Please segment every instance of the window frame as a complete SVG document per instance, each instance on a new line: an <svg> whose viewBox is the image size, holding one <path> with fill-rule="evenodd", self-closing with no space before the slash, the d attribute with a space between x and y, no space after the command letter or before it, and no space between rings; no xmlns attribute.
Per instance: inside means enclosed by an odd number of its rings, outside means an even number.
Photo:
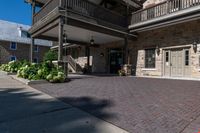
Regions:
<svg viewBox="0 0 200 133"><path fill-rule="evenodd" d="M13 55L10 56L10 61L16 61L17 59L17 57ZM15 58L16 59L12 60L13 56Z"/></svg>
<svg viewBox="0 0 200 133"><path fill-rule="evenodd" d="M145 60L144 60L145 67L146 69L155 69L156 68L156 48L149 48L149 49L145 49ZM149 56L149 54L152 54L153 55L154 54L155 57L153 58L153 57L150 57L151 59L153 59L153 63L152 64L151 63L147 63L148 61L147 61L148 59L147 59L147 56ZM147 51L153 50L151 51L152 53L147 53ZM154 51L153 53L152 51ZM153 66L151 66L153 64ZM149 57L148 57L149 58ZM151 65L150 64L151 64Z"/></svg>
<svg viewBox="0 0 200 133"><path fill-rule="evenodd" d="M39 58L38 57L34 57L33 60L34 64L35 63L39 63ZM37 61L35 62L35 58Z"/></svg>
<svg viewBox="0 0 200 133"><path fill-rule="evenodd" d="M22 29L21 32L21 37L24 38L31 38L29 33L28 32L28 31Z"/></svg>
<svg viewBox="0 0 200 133"><path fill-rule="evenodd" d="M184 52L184 66L190 66L190 50L189 49L185 49ZM188 55L186 55L186 52L188 52ZM187 59L186 60L186 58L187 58ZM187 63L186 64L186 62L187 62Z"/></svg>
<svg viewBox="0 0 200 133"><path fill-rule="evenodd" d="M170 52L169 51L165 51L165 62L168 63L170 62Z"/></svg>
<svg viewBox="0 0 200 133"><path fill-rule="evenodd" d="M10 50L17 50L17 43L15 42L10 42ZM15 48L12 48L13 43L15 43Z"/></svg>
<svg viewBox="0 0 200 133"><path fill-rule="evenodd" d="M34 45L34 52L39 52L39 46L38 45Z"/></svg>

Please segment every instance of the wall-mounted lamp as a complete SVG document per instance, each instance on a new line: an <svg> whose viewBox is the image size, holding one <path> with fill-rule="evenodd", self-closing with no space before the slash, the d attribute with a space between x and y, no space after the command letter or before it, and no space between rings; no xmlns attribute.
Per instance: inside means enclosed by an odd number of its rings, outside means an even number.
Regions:
<svg viewBox="0 0 200 133"><path fill-rule="evenodd" d="M156 52L158 56L160 53L160 48L158 44L156 47Z"/></svg>
<svg viewBox="0 0 200 133"><path fill-rule="evenodd" d="M100 53L100 56L103 57L104 57L104 53Z"/></svg>
<svg viewBox="0 0 200 133"><path fill-rule="evenodd" d="M94 45L94 40L92 35L90 42L91 45Z"/></svg>
<svg viewBox="0 0 200 133"><path fill-rule="evenodd" d="M196 54L197 51L197 41L194 41L193 44L193 49Z"/></svg>

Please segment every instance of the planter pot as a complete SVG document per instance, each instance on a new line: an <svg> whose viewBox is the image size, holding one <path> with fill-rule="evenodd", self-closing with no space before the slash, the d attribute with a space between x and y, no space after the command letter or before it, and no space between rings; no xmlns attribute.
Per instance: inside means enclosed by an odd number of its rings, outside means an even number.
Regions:
<svg viewBox="0 0 200 133"><path fill-rule="evenodd" d="M128 76L130 76L132 72L132 65L128 64L125 64L123 67L124 72L125 70L125 75Z"/></svg>

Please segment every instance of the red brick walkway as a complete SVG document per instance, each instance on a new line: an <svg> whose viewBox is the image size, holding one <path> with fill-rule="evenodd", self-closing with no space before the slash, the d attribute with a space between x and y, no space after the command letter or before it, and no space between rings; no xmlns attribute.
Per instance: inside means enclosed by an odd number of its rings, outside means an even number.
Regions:
<svg viewBox="0 0 200 133"><path fill-rule="evenodd" d="M75 79L68 83L60 84L52 84L34 85L33 87L44 92L60 99L67 103L80 108L100 118L110 122L133 133L190 133L188 132L194 133L200 131L200 119L198 122L198 118L200 115L200 81L189 81L157 79L140 78L120 77L88 77L86 78Z"/></svg>

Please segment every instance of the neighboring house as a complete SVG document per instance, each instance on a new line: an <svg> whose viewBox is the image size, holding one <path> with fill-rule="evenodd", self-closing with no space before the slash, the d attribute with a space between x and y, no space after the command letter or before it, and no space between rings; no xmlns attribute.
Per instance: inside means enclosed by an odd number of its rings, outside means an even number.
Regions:
<svg viewBox="0 0 200 133"><path fill-rule="evenodd" d="M90 0L62 0L58 1L52 0L35 0L35 4L32 0L26 0L32 4L34 10L36 6L42 7L40 11L36 13L33 9L33 25L29 31L34 38L47 39L58 42L57 46L52 47L58 49L59 60L63 61L63 54L73 56L69 63L72 66L76 67L75 62L83 67L86 64L91 67L91 72L104 73L117 73L123 64L131 64L134 75L140 76L189 77L200 78L200 21L199 17L200 5L200 0L171 0L167 1L163 0L137 0Z"/></svg>
<svg viewBox="0 0 200 133"><path fill-rule="evenodd" d="M30 26L19 24L2 20L0 20L0 64L7 63L10 61L17 60L25 60L29 61L30 57L30 47L31 41L30 36L28 32ZM44 54L49 50L52 45L50 41L40 40L36 40L36 43L34 47L34 54L33 61L37 63L37 62L41 62L43 59Z"/></svg>

